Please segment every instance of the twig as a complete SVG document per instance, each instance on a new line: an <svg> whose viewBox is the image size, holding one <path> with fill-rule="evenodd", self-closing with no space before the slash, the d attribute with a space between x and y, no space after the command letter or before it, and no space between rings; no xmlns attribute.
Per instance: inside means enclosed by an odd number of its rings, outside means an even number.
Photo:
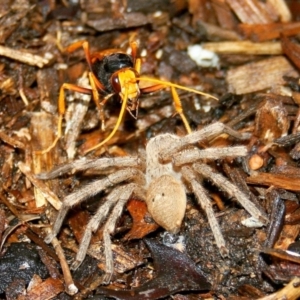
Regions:
<svg viewBox="0 0 300 300"><path fill-rule="evenodd" d="M3 46L0 45L0 56L4 56L21 62L27 64L41 68L48 64L52 58L53 57L51 53L46 53L44 57L27 52L23 50L18 50L10 48Z"/></svg>
<svg viewBox="0 0 300 300"><path fill-rule="evenodd" d="M61 202L58 198L50 189L44 182L36 178L27 165L21 162L19 162L18 166L21 171L29 180L32 184L42 192L44 196L55 209L59 210L61 207Z"/></svg>
<svg viewBox="0 0 300 300"><path fill-rule="evenodd" d="M78 291L78 289L74 283L73 279L72 278L70 270L67 262L62 248L61 245L56 237L54 237L51 242L54 248L59 259L62 270L64 277L66 289L66 291L69 295L73 295L77 293Z"/></svg>

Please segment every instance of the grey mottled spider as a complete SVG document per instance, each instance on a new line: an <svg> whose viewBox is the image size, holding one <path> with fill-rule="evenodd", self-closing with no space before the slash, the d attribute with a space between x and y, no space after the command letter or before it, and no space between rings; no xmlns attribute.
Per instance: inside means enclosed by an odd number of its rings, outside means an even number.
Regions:
<svg viewBox="0 0 300 300"><path fill-rule="evenodd" d="M98 158L93 160L81 159L58 167L49 172L37 176L42 179L52 179L68 172L91 169L99 169L108 175L103 178L92 182L82 187L65 198L53 225L52 232L45 238L48 244L59 232L64 218L71 207L104 190L108 193L107 199L90 220L83 235L76 258L71 267L75 269L81 264L86 254L92 234L107 218L103 230L103 235L106 263L106 274L103 282L108 283L113 272L113 263L110 234L114 231L116 222L129 198L134 195L146 201L150 213L156 222L171 233L178 233L185 214L187 188L183 182L187 182L202 208L206 213L218 247L222 256L226 256L228 251L206 191L199 182L199 176L209 178L214 184L238 201L251 216L265 224L268 220L264 213L251 202L245 194L223 176L213 171L211 167L200 161L206 159L216 160L220 158L246 156L248 150L243 146L200 149L194 144L205 139L211 139L223 133L228 134L236 138L240 138L241 134L218 122L182 137L166 133L150 139L146 147L146 165L141 157Z"/></svg>

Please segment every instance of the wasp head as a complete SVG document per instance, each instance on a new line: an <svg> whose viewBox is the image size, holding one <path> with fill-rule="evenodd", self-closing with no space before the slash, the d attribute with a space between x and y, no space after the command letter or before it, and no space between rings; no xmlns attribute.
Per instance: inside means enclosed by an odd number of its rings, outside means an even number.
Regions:
<svg viewBox="0 0 300 300"><path fill-rule="evenodd" d="M119 94L122 100L127 102L127 110L132 114L133 111L137 111L139 95L140 95L140 91L137 80L138 74L136 70L132 68L126 68L119 70L112 75L111 80L111 84L115 92Z"/></svg>

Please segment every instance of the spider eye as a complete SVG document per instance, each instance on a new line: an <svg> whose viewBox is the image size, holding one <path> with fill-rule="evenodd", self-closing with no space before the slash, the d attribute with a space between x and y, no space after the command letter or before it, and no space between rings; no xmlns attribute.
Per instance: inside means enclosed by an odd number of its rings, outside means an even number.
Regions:
<svg viewBox="0 0 300 300"><path fill-rule="evenodd" d="M121 86L120 81L118 75L118 73L116 73L112 75L111 80L111 84L113 89L116 93L120 93L121 91Z"/></svg>

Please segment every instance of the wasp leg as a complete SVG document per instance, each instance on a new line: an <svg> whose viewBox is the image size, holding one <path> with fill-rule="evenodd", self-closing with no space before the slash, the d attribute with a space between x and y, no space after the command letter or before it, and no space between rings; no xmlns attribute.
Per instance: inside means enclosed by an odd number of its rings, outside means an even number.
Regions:
<svg viewBox="0 0 300 300"><path fill-rule="evenodd" d="M178 94L175 88L173 87L171 87L171 89L174 105L176 111L180 116L188 133L191 133L192 131L188 122L183 112L183 110L181 102Z"/></svg>
<svg viewBox="0 0 300 300"><path fill-rule="evenodd" d="M182 120L187 131L187 133L191 133L192 132L189 124L184 114L182 106L181 101L175 87L171 86L170 85L173 101L176 112L177 113L179 114ZM169 86L161 82L161 84L159 84L148 87L141 89L141 92L144 93L149 93L157 91L167 87Z"/></svg>
<svg viewBox="0 0 300 300"><path fill-rule="evenodd" d="M101 122L101 127L104 132L105 129L105 119L103 107L103 103L101 101L100 103L99 95L99 91L105 92L105 88L103 85L97 78L94 74L92 69L92 65L94 56L90 52L89 44L88 41L79 41L70 45L67 49L68 52L72 52L79 48L79 47L83 47L87 63L88 63L90 71L89 74L89 79L92 89L92 91L93 99L98 109ZM101 55L102 51L96 54ZM98 55L97 58L99 58Z"/></svg>
<svg viewBox="0 0 300 300"><path fill-rule="evenodd" d="M153 78L144 76L140 76L142 77L137 77L136 80L142 81L146 81L156 83L156 85L144 88L146 91L145 93L148 93L156 91L160 89L168 87L172 87L183 90L193 93L201 95L218 100L218 98L210 94L199 91L195 89L183 86L169 82ZM150 90L153 88L155 90ZM157 87L161 86L160 87L160 88Z"/></svg>
<svg viewBox="0 0 300 300"><path fill-rule="evenodd" d="M104 110L103 108L107 100L109 99L111 95L109 95L102 100L100 102L99 91L99 90L103 90L102 87L102 85L92 72L89 72L89 79L92 89L92 91L93 99L95 103L99 113L99 117L101 122L101 127L102 131L105 131L105 117Z"/></svg>
<svg viewBox="0 0 300 300"><path fill-rule="evenodd" d="M138 42L136 40L132 40L130 41L131 55L133 59L134 64L135 63L137 58L138 46Z"/></svg>
<svg viewBox="0 0 300 300"><path fill-rule="evenodd" d="M186 87L176 84L170 82L166 82L158 79L141 76L141 77L136 78L136 80L142 80L151 82L156 83L155 85L141 89L142 94L143 93L148 93L157 91L164 88L170 87L171 89L174 104L176 112L180 115L181 118L188 133L191 133L191 129L187 120L184 114L179 96L175 88L191 92L197 94L212 98L216 100L218 100L219 99L211 95L191 88Z"/></svg>
<svg viewBox="0 0 300 300"><path fill-rule="evenodd" d="M43 154L48 152L55 147L59 139L61 138L62 134L62 121L66 110L65 105L65 100L64 91L66 90L70 90L81 93L88 94L92 94L92 90L90 89L81 87L73 84L65 83L60 87L60 89L58 103L58 114L59 112L57 127L57 135L55 139L51 145L47 148L41 151L37 151L38 153Z"/></svg>
<svg viewBox="0 0 300 300"><path fill-rule="evenodd" d="M135 62L135 66L134 67L135 69L138 73L139 75L141 68L141 59L139 58L137 58Z"/></svg>
<svg viewBox="0 0 300 300"><path fill-rule="evenodd" d="M123 97L120 93L120 95L122 99L122 104L120 112L115 126L109 135L100 143L85 151L84 154L85 154L102 146L108 142L114 135L118 129L121 123L125 113L127 105L128 99L128 92L126 88L125 93L125 94Z"/></svg>
<svg viewBox="0 0 300 300"><path fill-rule="evenodd" d="M92 62L89 48L89 44L88 41L84 40L80 40L80 41L75 42L71 44L64 49L63 48L63 52L71 53L82 47L84 51L87 63L88 63L89 67L89 68L92 72Z"/></svg>

